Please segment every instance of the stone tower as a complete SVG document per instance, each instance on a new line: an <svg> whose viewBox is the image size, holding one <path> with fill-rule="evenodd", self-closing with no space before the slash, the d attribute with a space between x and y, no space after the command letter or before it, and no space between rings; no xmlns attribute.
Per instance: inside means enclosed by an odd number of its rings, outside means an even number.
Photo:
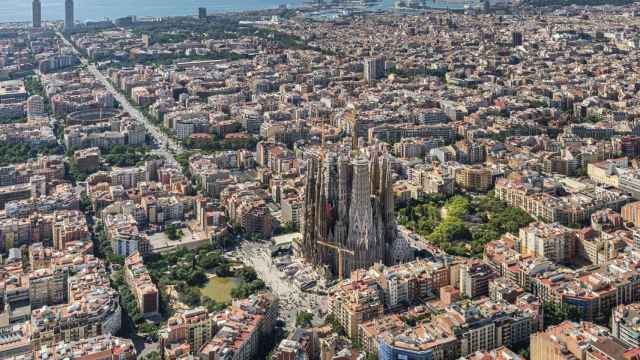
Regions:
<svg viewBox="0 0 640 360"><path fill-rule="evenodd" d="M349 212L349 227L347 243L347 247L351 249L355 252L355 256L349 258L348 265L344 268L351 270L367 267L380 260L382 253L379 242L378 224L374 220L374 210L372 206L372 197L369 167L369 161L362 155L353 161L353 177L351 201Z"/></svg>
<svg viewBox="0 0 640 360"><path fill-rule="evenodd" d="M339 265L336 250L317 243L321 241L352 251L354 255L344 255L344 267L346 276L353 270L368 267L380 261L390 265L396 261L393 256L387 255L393 250L396 237L392 177L390 157L379 149L374 149L368 156L363 153L355 156L349 149L339 151L322 151L318 154L310 154L307 164L307 181L305 186L304 215L302 250L305 259L316 266L324 268L336 275Z"/></svg>

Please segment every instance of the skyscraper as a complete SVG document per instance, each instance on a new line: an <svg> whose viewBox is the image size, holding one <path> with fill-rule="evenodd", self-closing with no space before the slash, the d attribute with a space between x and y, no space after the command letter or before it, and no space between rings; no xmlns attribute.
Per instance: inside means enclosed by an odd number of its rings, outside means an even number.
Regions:
<svg viewBox="0 0 640 360"><path fill-rule="evenodd" d="M65 0L65 16L64 29L65 31L69 31L73 29L75 20L74 17L74 4L73 0Z"/></svg>
<svg viewBox="0 0 640 360"><path fill-rule="evenodd" d="M203 7L199 7L201 8L198 8L198 18L202 20L207 18L207 8Z"/></svg>
<svg viewBox="0 0 640 360"><path fill-rule="evenodd" d="M511 35L512 35L512 45L513 47L522 46L523 44L523 33L518 31L513 31Z"/></svg>
<svg viewBox="0 0 640 360"><path fill-rule="evenodd" d="M33 27L36 28L40 28L41 26L41 4L40 0L33 0L32 5L32 15Z"/></svg>
<svg viewBox="0 0 640 360"><path fill-rule="evenodd" d="M364 77L367 82L372 82L385 76L385 59L382 57L373 57L365 59L364 64Z"/></svg>
<svg viewBox="0 0 640 360"><path fill-rule="evenodd" d="M393 264L397 258L396 249L403 249L397 243L395 216L389 155L377 149L372 150L369 155L351 155L350 150L322 151L318 154L311 154L307 164L307 179L305 191L302 251L306 260L316 266L324 268L335 275L340 266L338 261L343 260L344 273L348 275L355 269L368 267L378 262ZM348 250L338 257L336 248Z"/></svg>

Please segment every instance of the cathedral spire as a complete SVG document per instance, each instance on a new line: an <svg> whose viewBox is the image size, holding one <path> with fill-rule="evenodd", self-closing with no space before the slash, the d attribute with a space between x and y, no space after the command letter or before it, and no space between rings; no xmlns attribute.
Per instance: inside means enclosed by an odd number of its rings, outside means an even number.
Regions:
<svg viewBox="0 0 640 360"><path fill-rule="evenodd" d="M310 167L306 187L305 199L303 251L306 259L312 259L314 266L327 267L336 273L338 267L336 256L325 246L319 246L319 242L335 245L349 251L344 260L345 273L349 274L352 270L368 267L375 263L382 262L388 263L393 257L385 254L394 242L395 230L394 207L390 165L386 154L379 155L380 148L372 151L370 157L364 152L353 153L346 147L340 151L328 151L315 154L315 162Z"/></svg>

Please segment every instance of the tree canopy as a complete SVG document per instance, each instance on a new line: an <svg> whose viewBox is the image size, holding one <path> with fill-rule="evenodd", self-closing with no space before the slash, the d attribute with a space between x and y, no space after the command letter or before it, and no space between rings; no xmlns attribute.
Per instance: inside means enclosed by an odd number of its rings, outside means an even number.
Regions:
<svg viewBox="0 0 640 360"><path fill-rule="evenodd" d="M422 236L428 241L448 252L457 255L473 256L481 254L486 243L494 241L507 232L517 233L520 228L525 226L534 220L527 213L520 209L512 207L490 195L476 197L472 199L462 195L456 195L446 200L440 197L431 197L420 203L413 202L398 210L398 222ZM473 222L469 222L469 217L474 217Z"/></svg>

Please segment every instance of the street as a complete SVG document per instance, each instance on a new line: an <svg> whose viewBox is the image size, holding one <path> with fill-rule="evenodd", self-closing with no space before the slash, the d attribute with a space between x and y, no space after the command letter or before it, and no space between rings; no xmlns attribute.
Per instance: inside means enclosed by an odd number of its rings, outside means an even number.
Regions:
<svg viewBox="0 0 640 360"><path fill-rule="evenodd" d="M142 359L154 352L160 353L160 343L158 342L146 343L142 337L136 335L133 339L135 348L138 352L138 359Z"/></svg>
<svg viewBox="0 0 640 360"><path fill-rule="evenodd" d="M280 317L286 324L287 329L293 329L295 326L296 316L297 312L305 310L314 315L313 325L319 325L323 323L323 315L327 309L327 297L309 293L303 292L276 267L272 264L270 254L269 243L255 242L244 241L240 247L234 253L245 265L253 267L256 271L259 278L263 280L280 299Z"/></svg>
<svg viewBox="0 0 640 360"><path fill-rule="evenodd" d="M324 321L324 315L327 309L327 297L319 295L303 292L275 266L272 264L268 242L253 242L245 241L233 254L246 265L254 268L259 276L265 283L280 299L280 317L286 324L287 329L295 329L296 314L301 311L307 311L313 314L313 325L321 325ZM93 65L63 36L59 33L59 37L75 52L87 69L113 96L119 103L123 110L127 112L138 121L144 125L148 133L159 147L152 152L165 158L169 165L176 166L178 165L174 155L185 151L181 145L161 132L159 128L149 120L146 116L130 103L126 97L113 87L106 77ZM143 346L142 355L156 349L156 343Z"/></svg>
<svg viewBox="0 0 640 360"><path fill-rule="evenodd" d="M180 153L184 151L181 145L180 145L165 135L137 109L129 103L129 102L122 94L118 92L97 68L93 65L88 65L87 69L99 80L121 105L123 109L140 122L145 125L148 132L155 140L160 147L159 151L168 159L175 164L177 164L171 150L175 153ZM169 149L170 151L164 150Z"/></svg>
<svg viewBox="0 0 640 360"><path fill-rule="evenodd" d="M425 251L429 253L434 256L444 256L447 254L436 246L431 244L425 239L420 235L413 231L412 231L401 225L397 225L398 234L404 236L408 241L411 247L417 249Z"/></svg>
<svg viewBox="0 0 640 360"><path fill-rule="evenodd" d="M70 47L80 59L83 65L87 65L87 70L110 92L123 109L138 121L144 125L149 135L154 138L155 143L159 146L153 153L159 155L167 160L168 165L177 167L178 164L173 154L179 154L185 151L181 145L161 132L159 128L154 124L142 113L130 103L126 97L121 94L118 90L113 87L106 77L79 52L62 34L58 33L58 35L68 47Z"/></svg>

